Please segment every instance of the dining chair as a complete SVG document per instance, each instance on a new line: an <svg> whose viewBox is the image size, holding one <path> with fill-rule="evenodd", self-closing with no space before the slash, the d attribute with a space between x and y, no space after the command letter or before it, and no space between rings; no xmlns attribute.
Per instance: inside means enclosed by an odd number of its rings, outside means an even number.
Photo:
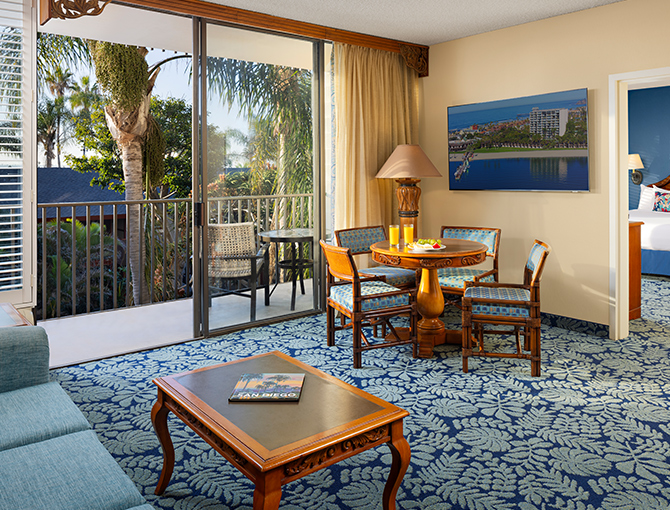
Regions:
<svg viewBox="0 0 670 510"><path fill-rule="evenodd" d="M540 306L540 281L547 257L552 249L545 243L535 239L524 268L523 284L512 284L493 282L470 281L465 283L465 290L462 300L462 352L463 372L468 373L468 358L473 356L530 359L531 363L531 376L540 376L541 368L541 329ZM484 334L514 335L516 340L516 352L486 351L484 343ZM503 326L503 329L485 329L484 325L493 326ZM524 342L522 347L520 340L520 335L524 335ZM504 326L512 326L513 329L504 329Z"/></svg>
<svg viewBox="0 0 670 510"><path fill-rule="evenodd" d="M498 253L501 232L499 228L442 226L440 230L442 238L471 240L485 244L488 248L486 256L492 260L492 269L480 269L468 267L448 268L438 268L438 282L447 302L460 308L460 301L465 289L465 283L469 281L475 281L498 282Z"/></svg>
<svg viewBox="0 0 670 510"><path fill-rule="evenodd" d="M210 307L212 297L217 297L232 294L251 298L250 319L253 323L256 318L256 295L259 288L265 288L265 305L269 306L269 294L268 251L269 243L263 243L257 246L254 223L250 222L226 224L208 224L208 240L209 248L208 277L220 284L210 286ZM258 278L262 277L259 285Z"/></svg>
<svg viewBox="0 0 670 510"><path fill-rule="evenodd" d="M377 242L387 240L386 229L381 225L376 226L364 227L359 227L337 230L334 233L338 246L342 247L349 248L353 256L360 255L371 254L370 246ZM398 267L393 267L382 265L375 265L358 270L361 275L382 277L386 283L401 288L414 288L418 285L417 271Z"/></svg>
<svg viewBox="0 0 670 510"><path fill-rule="evenodd" d="M321 239L320 244L327 262L327 280L326 284L327 302L327 346L335 346L335 332L351 328L353 337L353 368L360 368L362 363L362 351L411 344L413 357L417 358L417 318L416 293L415 289L400 289L385 282L381 276L362 276L358 271L350 249L331 245ZM409 338L404 338L400 331L391 323L390 319L402 314L410 314ZM374 327L380 324L385 325L389 331L389 336L374 342L374 333L369 340L363 332L363 327ZM335 311L339 312L349 320L336 325Z"/></svg>

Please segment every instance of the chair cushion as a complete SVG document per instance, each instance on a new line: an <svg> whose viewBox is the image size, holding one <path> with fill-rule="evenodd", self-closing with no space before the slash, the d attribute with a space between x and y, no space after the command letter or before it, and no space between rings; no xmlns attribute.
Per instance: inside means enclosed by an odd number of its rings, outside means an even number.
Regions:
<svg viewBox="0 0 670 510"><path fill-rule="evenodd" d="M394 286L411 284L413 286L416 282L416 274L414 270L388 266L376 266L368 268L360 269L359 273L362 277L366 274L378 276L384 276L386 279L386 283Z"/></svg>
<svg viewBox="0 0 670 510"><path fill-rule="evenodd" d="M383 227L371 227L367 228L360 228L338 232L339 245L350 249L352 254L365 253L369 253L371 244L381 241L386 240L386 236Z"/></svg>
<svg viewBox="0 0 670 510"><path fill-rule="evenodd" d="M520 301L530 301L530 292L524 289L501 287L489 288L491 287L468 287L464 293L464 297L480 299ZM472 311L473 315L505 316L508 317L529 317L529 308L517 305L507 305L499 303L482 303L472 302Z"/></svg>
<svg viewBox="0 0 670 510"><path fill-rule="evenodd" d="M381 294L378 298L364 300L361 304L361 311L381 310L382 309L409 305L409 295L407 294L388 296L382 294L400 290L384 282L363 282L361 285L361 296L367 296ZM353 285L338 285L331 287L330 299L347 309L353 310Z"/></svg>
<svg viewBox="0 0 670 510"><path fill-rule="evenodd" d="M28 444L46 440L66 434L89 429L90 425L84 416L57 382L53 382L28 387L0 394L0 451Z"/></svg>
<svg viewBox="0 0 670 510"><path fill-rule="evenodd" d="M93 510L122 510L147 504L130 479L98 440L94 431L86 430L0 452L0 509L15 510L21 509L40 510L80 509Z"/></svg>
<svg viewBox="0 0 670 510"><path fill-rule="evenodd" d="M473 281L474 277L483 274L489 270L481 270L466 268L443 268L438 270L438 280L441 287L457 288L459 289L464 288L467 281ZM479 281L488 282L495 282L493 275L489 275Z"/></svg>

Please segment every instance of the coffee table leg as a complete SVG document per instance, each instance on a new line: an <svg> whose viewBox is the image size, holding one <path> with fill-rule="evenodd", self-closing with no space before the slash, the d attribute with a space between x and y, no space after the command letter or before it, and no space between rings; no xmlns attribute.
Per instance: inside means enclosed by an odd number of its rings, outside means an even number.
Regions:
<svg viewBox="0 0 670 510"><path fill-rule="evenodd" d="M388 443L392 456L392 464L388 479L384 490L382 503L384 510L395 510L396 506L396 498L397 492L409 465L411 453L409 444L403 435L402 425L402 421L398 421L391 424L391 442Z"/></svg>
<svg viewBox="0 0 670 510"><path fill-rule="evenodd" d="M261 474L256 481L256 485L253 498L253 510L275 510L279 508L282 493L281 484L282 471L278 469Z"/></svg>
<svg viewBox="0 0 670 510"><path fill-rule="evenodd" d="M161 445L163 452L163 465L160 477L155 492L156 495L161 495L166 488L171 478L174 469L175 457L174 448L169 434L169 430L167 424L167 417L170 410L163 405L163 396L161 391L159 390L158 400L154 405L152 409L151 418L155 431Z"/></svg>

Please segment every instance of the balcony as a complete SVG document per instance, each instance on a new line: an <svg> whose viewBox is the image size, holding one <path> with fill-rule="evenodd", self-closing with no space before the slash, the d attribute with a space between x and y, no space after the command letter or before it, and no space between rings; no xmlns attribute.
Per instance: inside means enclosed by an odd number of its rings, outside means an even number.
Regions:
<svg viewBox="0 0 670 510"><path fill-rule="evenodd" d="M38 302L35 311L36 320L48 331L52 347L51 366L58 366L171 344L194 338L193 269L192 202L188 199L138 201L59 203L38 204ZM241 221L254 221L257 232L279 228L311 228L313 224L313 198L311 194L209 198L207 216L210 223L235 223ZM290 276L285 270L276 271L275 260L286 257L284 245L272 243L269 250L270 284L274 287L269 306L264 305L261 292L257 304L257 321L264 322L277 317L306 312L315 309L311 270L304 270L305 294L297 293L295 310L290 310L291 294ZM230 328L249 323L249 299L229 294L212 298L211 306L206 310L210 323L217 328ZM139 306L135 306L132 280L129 269L129 218L127 212L134 209L143 219L140 238L144 240L144 251L140 261L144 277L138 280L147 292L148 299ZM151 333L147 334L146 324L151 325Z"/></svg>

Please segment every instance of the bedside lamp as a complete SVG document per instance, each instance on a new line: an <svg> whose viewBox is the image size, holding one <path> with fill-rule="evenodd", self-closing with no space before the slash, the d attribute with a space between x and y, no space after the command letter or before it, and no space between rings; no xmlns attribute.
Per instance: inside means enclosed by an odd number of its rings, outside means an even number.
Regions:
<svg viewBox="0 0 670 510"><path fill-rule="evenodd" d="M643 179L643 173L639 170L644 168L644 167L639 154L629 154L628 159L628 169L632 170L631 175L631 181L637 185L641 184Z"/></svg>
<svg viewBox="0 0 670 510"><path fill-rule="evenodd" d="M419 145L398 145L391 155L376 175L375 178L394 178L399 185L396 191L399 206L400 228L402 233L404 225L413 225L415 237L418 237L417 231L418 203L421 191L417 185L423 177L442 177L439 172L424 152Z"/></svg>

